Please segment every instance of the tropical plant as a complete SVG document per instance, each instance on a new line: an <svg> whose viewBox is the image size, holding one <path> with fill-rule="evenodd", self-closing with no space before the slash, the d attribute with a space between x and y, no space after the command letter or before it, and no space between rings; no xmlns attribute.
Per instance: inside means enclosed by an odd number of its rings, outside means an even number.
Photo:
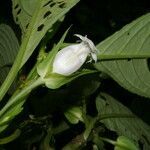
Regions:
<svg viewBox="0 0 150 150"><path fill-rule="evenodd" d="M53 38L64 20L66 13L80 1L78 0L19 0L12 0L12 11L15 23L18 24L21 30L21 36L18 38L12 28L4 23L0 25L0 71L1 69L0 80L1 84L0 91L0 100L1 104L0 117L0 130L1 136L0 143L2 148L10 142L19 139L23 141L28 146L23 149L33 149L34 143L38 143L38 148L42 150L59 149L67 150L84 149L89 146L93 149L107 149L106 145L112 144L115 150L134 150L141 149L146 150L150 149L150 127L137 116L128 108L122 104L108 93L101 91L101 84L105 79L110 77L122 87L130 92L149 99L150 97L150 74L148 60L150 56L150 13L143 15L125 26L121 29L98 44L94 47L94 41L89 40L86 36L76 35L81 39L80 43L68 43L65 38L67 37L68 33L74 27L68 27L64 33L57 42L53 43ZM25 111L27 100L31 100L34 104L33 109L39 113L33 114L27 113L26 117L20 117ZM61 64L65 64L62 69L67 68L69 72L59 71ZM27 73L24 75L22 70L27 70ZM33 57L35 52L38 56ZM65 67L66 59L68 63ZM32 63L28 69L29 63ZM62 139L63 143L60 142Z"/></svg>

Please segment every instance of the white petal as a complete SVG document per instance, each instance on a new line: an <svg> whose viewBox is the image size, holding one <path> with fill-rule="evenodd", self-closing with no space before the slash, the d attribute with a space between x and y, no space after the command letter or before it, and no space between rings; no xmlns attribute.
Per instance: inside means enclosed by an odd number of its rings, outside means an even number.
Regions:
<svg viewBox="0 0 150 150"><path fill-rule="evenodd" d="M81 44L75 44L77 45L72 45L65 48L59 51L56 56L54 60L53 67L53 72L56 73L63 75L67 75L66 76L70 75L78 70L83 64L85 62L88 55L88 51L86 47Z"/></svg>
<svg viewBox="0 0 150 150"><path fill-rule="evenodd" d="M82 36L78 34L75 35L80 38L82 41L81 43L68 46L69 47L64 48L57 53L53 63L53 72L56 73L67 76L70 75L78 70L83 65L87 58L87 56L91 56L91 57L95 62L97 61L96 48L93 42L85 36L85 37Z"/></svg>

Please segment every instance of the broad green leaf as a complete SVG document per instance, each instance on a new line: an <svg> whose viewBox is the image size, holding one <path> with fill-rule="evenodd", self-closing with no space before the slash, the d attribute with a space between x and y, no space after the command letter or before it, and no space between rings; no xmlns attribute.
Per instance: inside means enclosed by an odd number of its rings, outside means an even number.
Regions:
<svg viewBox="0 0 150 150"><path fill-rule="evenodd" d="M149 58L150 56L150 13L147 14L135 20L121 29L121 30L115 33L111 36L106 39L97 45L97 49L99 50L98 56L99 60L107 59L111 59L118 58L118 59L123 58Z"/></svg>
<svg viewBox="0 0 150 150"><path fill-rule="evenodd" d="M9 26L5 24L1 24L0 27L0 84L2 84L6 77L16 57L17 53L19 49L19 44L17 39L13 31ZM13 84L13 85L9 91L10 93L12 92L14 87L15 87L15 84Z"/></svg>
<svg viewBox="0 0 150 150"><path fill-rule="evenodd" d="M98 111L100 122L104 123L108 129L109 129L116 132L120 136L125 136L133 140L138 147L138 143L143 146L143 150L147 150L150 149L150 127L145 123L133 114L128 108L124 106L116 100L107 94L103 93L102 93L97 97L96 102L96 106ZM106 116L109 116L107 119ZM114 117L115 116L117 117Z"/></svg>
<svg viewBox="0 0 150 150"><path fill-rule="evenodd" d="M27 2L16 0L17 1L12 1L13 3L14 16L20 25L23 30L24 30L25 28L26 32L23 38L22 44L24 48L26 49L22 62L21 66L25 63L32 53L39 43L46 33L47 31L52 32L53 30L52 28L54 24L55 23L65 15L79 0L42 0L38 1L32 0L33 3L36 3L36 5L34 4L32 9L35 9L33 14L31 18L26 20L28 22L26 25L26 21L25 21L31 10L27 10L27 8L26 11L20 6L22 6L21 4L25 5L24 7L26 8Z"/></svg>
<svg viewBox="0 0 150 150"><path fill-rule="evenodd" d="M107 61L102 61L98 62L95 66L98 70L103 72L109 75L110 76L122 86L128 90L139 95L147 97L150 97L150 74L147 61L144 57L146 58L150 57L150 13L148 13L129 24L108 38L98 45L96 46L99 50L99 60L104 59L111 59ZM123 58L140 58L138 59L124 59L123 61Z"/></svg>
<svg viewBox="0 0 150 150"><path fill-rule="evenodd" d="M12 1L13 7L13 16L16 23L19 24L23 34L24 34L29 24L31 18L36 8L36 4L38 3L38 0L14 0Z"/></svg>
<svg viewBox="0 0 150 150"><path fill-rule="evenodd" d="M23 107L24 101L22 102L18 102L15 106L14 108L12 104L12 109L8 110L6 114L4 115L2 115L4 116L0 118L0 132L4 131L9 125L9 122L17 115L23 110Z"/></svg>
<svg viewBox="0 0 150 150"><path fill-rule="evenodd" d="M13 3L13 13L14 21L18 24L19 24L20 27L22 31L22 36L24 36L24 35L32 17L37 5L38 1L39 0L14 0ZM60 24L64 19L64 15L62 18L58 20L58 22L51 28L53 28L53 32L50 32L48 36L48 39L54 35L54 34L57 30ZM44 42L46 42L45 40L44 38Z"/></svg>
<svg viewBox="0 0 150 150"><path fill-rule="evenodd" d="M150 74L148 66L147 61L146 59L134 59L130 60L115 60L103 61L95 65L98 70L104 72L110 76L122 86L128 90L139 95L147 97L150 97Z"/></svg>
<svg viewBox="0 0 150 150"><path fill-rule="evenodd" d="M119 136L117 139L115 149L113 150L139 150L135 145L133 142L134 141L132 141L128 138L124 136Z"/></svg>

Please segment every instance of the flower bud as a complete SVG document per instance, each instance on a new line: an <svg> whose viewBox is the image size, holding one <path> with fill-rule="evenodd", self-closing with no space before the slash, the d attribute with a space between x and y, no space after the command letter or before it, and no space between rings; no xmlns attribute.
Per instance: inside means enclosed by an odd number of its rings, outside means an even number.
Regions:
<svg viewBox="0 0 150 150"><path fill-rule="evenodd" d="M84 122L82 111L81 107L73 107L69 109L64 113L64 114L66 118L71 122L69 123L76 124L80 121Z"/></svg>
<svg viewBox="0 0 150 150"><path fill-rule="evenodd" d="M118 140L116 141L114 150L138 150L138 149L134 142L128 138L124 136L120 136L116 139Z"/></svg>
<svg viewBox="0 0 150 150"><path fill-rule="evenodd" d="M76 34L76 36L80 38L82 40L81 43L68 46L59 51L56 55L53 64L53 73L57 73L66 76L68 76L77 71L83 65L89 55L90 57L90 61L93 60L96 62L97 61L96 48L93 42L85 36L86 37L84 37L80 35Z"/></svg>

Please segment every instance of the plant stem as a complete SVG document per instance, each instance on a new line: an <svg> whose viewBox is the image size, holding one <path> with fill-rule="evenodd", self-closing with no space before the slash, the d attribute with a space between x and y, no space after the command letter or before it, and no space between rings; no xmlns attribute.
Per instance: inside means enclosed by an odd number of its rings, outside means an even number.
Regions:
<svg viewBox="0 0 150 150"><path fill-rule="evenodd" d="M23 57L24 51L22 51L21 48L14 63L10 71L5 80L0 88L0 102L2 100L7 91L14 80L19 70L21 61Z"/></svg>
<svg viewBox="0 0 150 150"><path fill-rule="evenodd" d="M21 132L18 128L14 133L7 137L0 139L0 145L9 143L10 142L14 140L18 137L20 136Z"/></svg>
<svg viewBox="0 0 150 150"><path fill-rule="evenodd" d="M98 56L98 60L101 60L99 61L104 60L119 60L123 59L121 60L126 59L141 59L148 58L148 55L143 55L145 54L141 55L136 55L122 54L117 54L119 55L115 54L100 54L99 52Z"/></svg>
<svg viewBox="0 0 150 150"><path fill-rule="evenodd" d="M101 120L115 118L136 118L136 116L132 114L101 114L103 115L99 115L97 118L97 120Z"/></svg>
<svg viewBox="0 0 150 150"><path fill-rule="evenodd" d="M116 145L118 143L115 141L107 138L101 137L97 137L101 140L104 141L113 145Z"/></svg>
<svg viewBox="0 0 150 150"><path fill-rule="evenodd" d="M31 81L27 83L26 84L22 89L18 89L10 99L8 103L4 106L0 112L0 124L2 124L6 121L9 121L6 119L5 121L5 118L12 118L12 116L6 116L3 118L3 116L8 112L6 111L11 111L11 108L12 109L14 108L16 103L20 103L24 100L25 96L27 96L32 90L38 86L43 84L44 83L42 79L43 78L38 77L40 78ZM10 113L8 114L10 115ZM13 109L12 111L13 112Z"/></svg>

